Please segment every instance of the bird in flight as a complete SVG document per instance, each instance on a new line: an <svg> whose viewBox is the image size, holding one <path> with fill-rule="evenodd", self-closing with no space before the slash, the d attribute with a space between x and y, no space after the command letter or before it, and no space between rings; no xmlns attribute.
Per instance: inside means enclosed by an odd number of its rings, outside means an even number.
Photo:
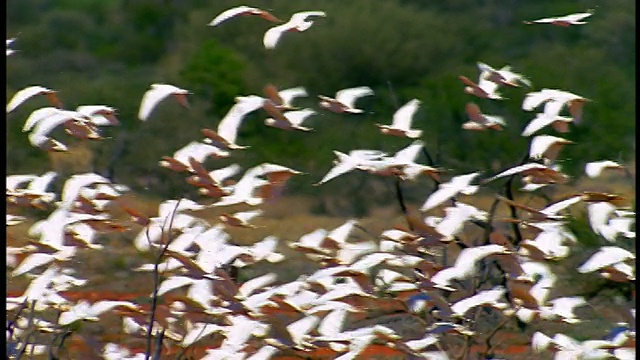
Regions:
<svg viewBox="0 0 640 360"><path fill-rule="evenodd" d="M287 23L273 27L266 31L263 38L263 43L266 49L274 49L279 41L284 32L302 32L308 30L312 25L314 21L306 20L310 17L327 17L324 11L305 11L293 14Z"/></svg>
<svg viewBox="0 0 640 360"><path fill-rule="evenodd" d="M572 25L582 25L588 23L585 21L581 21L593 15L593 10L582 13L576 13L558 17L543 18L541 19L530 21L523 21L524 24L550 24L563 27L568 27Z"/></svg>
<svg viewBox="0 0 640 360"><path fill-rule="evenodd" d="M374 95L373 90L367 86L350 88L339 90L336 94L334 99L323 95L317 95L321 100L319 106L335 113L348 113L355 114L365 112L361 109L355 108L355 102L359 97Z"/></svg>
<svg viewBox="0 0 640 360"><path fill-rule="evenodd" d="M239 16L258 16L268 21L276 23L282 21L273 15L269 12L258 8L246 6L240 6L231 8L224 11L215 17L208 25L211 26L217 26L223 22L234 17Z"/></svg>
<svg viewBox="0 0 640 360"><path fill-rule="evenodd" d="M232 107L218 125L216 132L210 129L202 129L202 133L208 138L203 141L225 149L243 149L247 147L235 144L238 130L245 116L252 112L257 110L265 105L267 99L254 95L248 96L237 96L235 99L236 103Z"/></svg>
<svg viewBox="0 0 640 360"><path fill-rule="evenodd" d="M405 137L413 139L420 137L422 133L422 130L411 129L411 125L414 116L420 105L420 101L417 99L413 99L404 105L394 113L392 123L391 125L375 124L380 129L381 133L401 137Z"/></svg>
<svg viewBox="0 0 640 360"><path fill-rule="evenodd" d="M40 95L45 95L50 103L57 108L62 109L63 105L59 99L57 95L57 91L40 86L36 86L27 87L17 92L8 103L6 108L6 112L9 113L14 110L20 105L30 98Z"/></svg>
<svg viewBox="0 0 640 360"><path fill-rule="evenodd" d="M465 105L465 111L470 121L466 122L462 124L462 128L466 130L473 130L480 131L488 129L499 130L503 130L503 128L506 124L503 118L499 116L483 114L480 109L479 106L474 103L470 102Z"/></svg>
<svg viewBox="0 0 640 360"><path fill-rule="evenodd" d="M138 115L138 118L142 121L146 121L153 110L158 104L161 101L170 95L174 96L181 105L188 108L189 106L187 99L187 95L191 93L188 90L182 89L172 85L166 84L156 84L151 84L151 88L143 95Z"/></svg>

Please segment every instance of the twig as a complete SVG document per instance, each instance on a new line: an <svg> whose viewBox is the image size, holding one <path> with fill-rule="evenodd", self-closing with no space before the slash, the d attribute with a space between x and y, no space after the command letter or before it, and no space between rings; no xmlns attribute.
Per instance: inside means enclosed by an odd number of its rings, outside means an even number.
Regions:
<svg viewBox="0 0 640 360"><path fill-rule="evenodd" d="M153 289L151 309L150 320L148 327L145 355L145 360L149 360L151 355L151 346L153 333L153 325L155 321L155 317L157 308L157 296L159 284L159 265L172 240L171 235L171 231L174 219L179 205L182 199L179 199L176 204L170 218L169 227L167 230L167 241L163 244L154 264L153 279ZM164 239L165 231L163 223L162 232L162 236ZM150 241L147 230L147 240ZM164 328L161 333L163 336L164 332Z"/></svg>
<svg viewBox="0 0 640 360"><path fill-rule="evenodd" d="M398 200L398 202L407 222L410 231L413 231L414 229L411 223L408 218L409 214L404 199L400 183L400 181L399 177L396 177L394 182L396 193L396 197Z"/></svg>
<svg viewBox="0 0 640 360"><path fill-rule="evenodd" d="M162 341L164 337L165 330L166 329L162 328L156 340L155 349L154 353L153 360L159 360L161 359L162 347Z"/></svg>
<svg viewBox="0 0 640 360"><path fill-rule="evenodd" d="M509 200L514 201L514 197L512 191L512 184L516 174L512 174L508 179L505 184L504 191L505 195ZM513 221L512 228L514 232L515 237L516 237L514 245L518 245L522 240L522 235L519 227L517 223ZM509 204L510 211L512 219L518 219L516 210L513 205ZM517 166L524 165L529 158L529 154L527 153L520 162Z"/></svg>
<svg viewBox="0 0 640 360"><path fill-rule="evenodd" d="M28 319L28 323L27 328L29 330L24 339L21 347L17 354L16 359L17 360L21 359L24 354L29 343L30 338L32 337L35 332L35 328L33 328L34 323L35 309L36 299L31 301L30 311Z"/></svg>
<svg viewBox="0 0 640 360"><path fill-rule="evenodd" d="M495 346L491 346L491 340L494 335L501 329L506 325L510 318L505 316L503 320L491 331L485 340L486 350L485 355L488 355L492 353Z"/></svg>

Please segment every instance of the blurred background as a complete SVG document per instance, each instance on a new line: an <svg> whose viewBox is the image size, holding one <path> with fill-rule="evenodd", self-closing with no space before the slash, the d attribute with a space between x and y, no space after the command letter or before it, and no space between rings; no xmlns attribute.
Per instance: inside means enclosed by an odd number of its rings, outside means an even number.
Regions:
<svg viewBox="0 0 640 360"><path fill-rule="evenodd" d="M237 1L163 0L27 0L7 2L7 38L18 37L13 46L18 52L7 59L7 102L16 91L33 84L55 89L67 109L89 104L103 104L117 108L122 126L103 130L108 139L100 142L66 142L73 148L71 154L48 154L31 146L21 129L30 112L47 104L45 99L32 99L7 116L7 173L13 174L51 168L64 175L87 170L109 175L147 196L162 198L197 195L185 186L184 177L157 165L163 155L169 156L192 140L201 140L201 127L215 128L239 95L263 95L262 88L270 82L281 89L303 85L311 96L295 100L299 106L315 108L320 114L307 120L314 133L288 132L264 126L265 113L259 110L246 118L238 135L239 143L252 148L236 152L228 159L208 159L206 167L212 170L235 162L247 168L268 160L310 174L290 180L289 192L313 197L315 212L364 215L373 203L387 203L394 192L386 179L353 172L319 187L312 187L332 166L333 150L378 149L392 153L411 143L405 139L382 135L373 123L390 123L394 110L415 97L423 103L414 120L414 128L424 129L422 139L437 165L457 174L480 170L488 175L518 164L531 141L519 134L536 113L520 110L526 92L548 88L566 90L593 100L584 107L584 122L563 136L581 145L564 147L559 160L565 172L579 179L586 161L609 159L628 163L635 160L635 1L477 0L423 1L320 0L312 2L254 0L248 5L266 9L285 21L297 10L323 10L328 14L302 35L285 34L275 50L264 50L262 35L272 24L257 17L235 18L216 27L206 26L219 12L243 4ZM478 78L477 60L498 68L508 64L531 80L534 88L504 88L505 101L480 99L464 93L458 75ZM169 83L192 91L190 110L169 102L161 103L145 124L136 117L142 95L152 83ZM367 85L376 93L357 101L368 113L360 116L348 116L319 111L317 94L333 96L338 89ZM468 132L459 127L466 119L464 104L475 101L485 113L503 116L508 124L504 131ZM565 28L547 25L524 25L521 21L580 12L596 9L587 26ZM407 196L421 202L432 183L427 178L406 187ZM350 205L332 208L322 200L325 196L346 197ZM422 154L417 162L427 163Z"/></svg>

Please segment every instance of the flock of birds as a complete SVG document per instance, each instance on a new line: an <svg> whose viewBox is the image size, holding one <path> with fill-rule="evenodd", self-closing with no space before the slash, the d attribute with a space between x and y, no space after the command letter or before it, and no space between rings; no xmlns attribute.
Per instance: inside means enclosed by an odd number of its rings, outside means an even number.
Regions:
<svg viewBox="0 0 640 360"><path fill-rule="evenodd" d="M421 130L412 128L412 119L422 102L414 98L396 110L390 124L375 124L382 134L410 139L414 142L392 155L369 148L335 152L334 166L313 185L319 186L353 170L397 178L398 183L428 176L437 186L420 207L421 215L405 214L409 226L398 225L377 235L369 234L354 218L333 229L319 228L286 245L317 263L319 270L280 284L275 273L268 273L239 284L230 274L230 268L250 267L262 262L277 263L285 260L276 237L271 235L250 246L235 245L226 230L231 227L254 228L252 221L263 214L260 205L281 195L288 179L303 172L267 162L245 170L238 180L231 179L243 171L237 163L211 171L204 166L207 159L229 157L236 151L250 151L248 146L238 144L238 132L246 115L262 109L268 116L264 125L290 131L313 132L303 122L323 110L354 117L365 111L357 107L358 98L375 95L371 87L359 86L338 91L333 97L319 95L319 110L294 106L297 97L309 96L304 86L281 90L268 83L262 95L240 96L215 129L202 129L203 140L193 141L159 161L160 166L187 175L186 182L214 201L205 205L185 198L163 201L156 216L145 215L122 197L130 189L96 173L74 174L63 182L61 194L49 191L58 173L7 175L7 209L30 208L50 211L50 216L31 225L27 246L6 248L11 277L24 276L32 280L21 296L7 298L7 311L18 312L7 328L8 355L23 351L38 354L49 350L44 335L63 334L77 321L98 321L109 313L122 317L122 333L141 337L152 336L186 349L199 342L207 348L201 359L267 359L283 355L311 358L322 356L343 360L358 358L376 346L387 354L418 359L449 359L457 348L450 345L453 338L467 339L481 335L478 321L486 312L525 323L545 321L573 324L582 322L575 310L590 305L584 296L550 297L557 280L551 264L568 257L577 239L567 226L570 209L585 205L591 230L605 243L576 270L581 273L598 273L609 281L632 284L635 280L634 253L615 245L621 238L635 239L635 214L625 197L587 190L537 208L516 201L510 196L495 198L512 209L513 219L495 220L494 210L484 211L459 199L475 194L489 182L519 176L527 193L570 180L555 162L563 146L574 142L560 137L535 134L549 128L567 134L573 124L579 124L589 99L563 90L550 89L528 92L521 107L525 112L543 108L525 127L521 136L532 137L525 162L482 180L483 171L451 176L437 166L415 163L424 146ZM140 229L132 244L141 252L163 253L162 262L145 264L134 270L162 274L156 296L176 295L155 308L125 300L71 301L62 293L88 284L69 266L79 252L102 250L101 234ZM33 97L44 96L52 105L32 111L22 127L32 145L46 151L67 152L68 147L51 133L62 124L66 133L82 141L103 139L99 127L119 125L116 108L103 105L87 105L65 110L56 90L31 85L15 94L6 106L8 114ZM579 341L562 334L534 333L531 342L533 352L554 351L556 359L635 359L635 309L627 303L619 315L626 320L603 339ZM264 33L264 47L273 50L286 32L304 32L312 26L311 18L326 17L323 11L296 12L286 24L265 10L241 5L223 12L208 24L215 27L238 16L258 16L277 25ZM460 75L466 94L479 98L503 102L500 87L532 87L532 82L506 65L498 70L480 61L478 82ZM168 84L154 84L142 97L138 118L147 122L160 102L171 97L187 108L190 91ZM465 108L468 119L461 129L473 131L498 131L509 125L502 117L482 113L478 105L470 101ZM421 324L411 331L390 325L359 326L373 309L387 309ZM101 349L103 359L148 359L150 355L110 342ZM604 172L629 172L623 165L607 159L586 164L585 175L597 179ZM250 210L222 214L214 225L197 215L201 210L243 204ZM590 12L527 22L564 26L584 24ZM473 225L487 233L479 242L463 241L459 237ZM456 243L461 249L452 265L441 250ZM23 216L7 214L7 227L27 221ZM360 229L372 239L354 242L351 234ZM129 221L116 221L117 209L126 212ZM14 54L12 38L7 41L7 56ZM57 319L45 314L47 309L57 309ZM36 316L19 315L28 306ZM39 333L32 342L28 331ZM175 291L187 287L181 296Z"/></svg>

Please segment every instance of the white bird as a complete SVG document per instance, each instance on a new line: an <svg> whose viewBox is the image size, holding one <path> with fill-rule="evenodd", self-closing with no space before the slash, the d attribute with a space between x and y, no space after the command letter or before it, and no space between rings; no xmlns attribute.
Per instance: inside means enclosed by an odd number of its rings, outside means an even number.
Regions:
<svg viewBox="0 0 640 360"><path fill-rule="evenodd" d="M573 144L573 142L569 140L562 138L549 135L540 135L534 137L531 141L529 153L529 157L533 159L537 159L544 158L550 161L554 161L562 147L567 144Z"/></svg>
<svg viewBox="0 0 640 360"><path fill-rule="evenodd" d="M14 41L15 43L16 38L6 39L6 47L7 45L6 55L7 57L13 54L17 50L11 49L9 48L10 44L11 46Z"/></svg>
<svg viewBox="0 0 640 360"><path fill-rule="evenodd" d="M223 213L219 217L221 221L229 226L236 227L253 228L257 227L254 225L249 223L252 219L261 215L262 215L263 211L259 209L254 210L239 212L232 214Z"/></svg>
<svg viewBox="0 0 640 360"><path fill-rule="evenodd" d="M522 175L525 177L532 177L547 180L551 180L559 182L568 179L568 177L560 172L555 170L548 166L536 163L529 163L521 165L506 170L492 177L483 180L482 183L485 184L491 181L501 178L518 174Z"/></svg>
<svg viewBox="0 0 640 360"><path fill-rule="evenodd" d="M318 182L313 185L316 186L323 184L336 177L351 171L361 166L365 167L383 158L386 154L380 151L374 150L353 150L346 154L334 150L334 153L338 159L334 163L334 167Z"/></svg>
<svg viewBox="0 0 640 360"><path fill-rule="evenodd" d="M73 204L79 196L81 189L96 184L111 184L111 181L103 176L93 173L86 173L82 174L76 174L71 176L65 183L62 190L60 207L67 209L70 209Z"/></svg>
<svg viewBox="0 0 640 360"><path fill-rule="evenodd" d="M574 118L557 115L552 115L544 113L538 113L534 119L529 122L521 134L521 136L526 137L530 136L539 130L549 125L551 125L554 130L563 133L567 133L569 130L568 124L573 121Z"/></svg>
<svg viewBox="0 0 640 360"><path fill-rule="evenodd" d="M308 132L313 130L312 128L304 127L303 128L302 124L306 119L313 115L318 113L314 110L310 109L305 109L285 112L283 115L283 119L277 119L269 118L265 119L265 125L278 128L285 130L296 130Z"/></svg>
<svg viewBox="0 0 640 360"><path fill-rule="evenodd" d="M440 241L452 240L460 231L462 231L466 222L471 219L480 220L487 220L488 213L480 210L473 206L459 202L456 202L454 206L445 208L446 216L439 222L435 228L436 231L445 237Z"/></svg>
<svg viewBox="0 0 640 360"><path fill-rule="evenodd" d="M506 289L501 286L497 286L489 290L481 291L475 295L462 299L450 306L455 316L462 317L472 308L484 305L489 305L498 309L503 309L508 307L507 303L498 301L506 294Z"/></svg>
<svg viewBox="0 0 640 360"><path fill-rule="evenodd" d="M554 315L559 316L562 321L569 323L576 323L580 321L576 316L574 312L575 308L586 305L588 305L584 297L580 296L576 296L572 297L567 297L557 298L548 302L552 305L550 309L543 309L550 312Z"/></svg>
<svg viewBox="0 0 640 360"><path fill-rule="evenodd" d="M580 273L587 273L599 270L612 265L630 260L635 259L635 255L629 251L619 247L609 246L603 246L584 263L577 268Z"/></svg>
<svg viewBox="0 0 640 360"><path fill-rule="evenodd" d="M244 117L250 113L259 109L265 105L266 99L255 95L237 96L235 99L236 102L219 123L216 131L205 129L202 130L203 134L208 138L203 141L223 148L232 149L242 149L247 147L235 144L238 131Z"/></svg>
<svg viewBox="0 0 640 360"><path fill-rule="evenodd" d="M460 175L452 178L449 182L440 184L437 190L430 195L419 210L424 212L432 209L457 195L459 193L470 195L475 193L478 189L478 185L470 185L474 178L480 175L480 172L469 173L471 174Z"/></svg>
<svg viewBox="0 0 640 360"><path fill-rule="evenodd" d="M241 203L245 203L251 206L255 206L262 203L265 200L256 194L256 192L261 186L269 184L269 181L261 178L260 169L261 168L255 167L245 171L244 175L236 184L232 186L232 194L223 196L218 202L211 205L214 206L221 206L232 205Z"/></svg>
<svg viewBox="0 0 640 360"><path fill-rule="evenodd" d="M361 87L348 88L340 90L336 93L335 98L328 97L323 95L317 95L321 100L319 104L321 107L336 113L348 113L355 114L364 112L364 110L355 107L356 100L361 97L374 95L373 90L367 86L359 86Z"/></svg>
<svg viewBox="0 0 640 360"><path fill-rule="evenodd" d="M250 15L258 16L268 21L273 22L282 22L273 15L267 11L258 8L246 6L238 6L226 10L221 13L214 18L207 26L217 26L221 23L231 18L238 16L252 16Z"/></svg>
<svg viewBox="0 0 640 360"><path fill-rule="evenodd" d="M601 234L601 229L608 223L611 216L617 207L609 202L601 201L603 202L597 202L591 203L587 205L587 212L590 226L593 231L597 234Z"/></svg>
<svg viewBox="0 0 640 360"><path fill-rule="evenodd" d="M522 105L522 109L529 112L541 104L546 102L544 112L545 116L552 117L557 117L564 106L568 106L571 115L574 123L578 124L581 122L584 103L592 101L581 96L565 91L545 88L539 91L527 93Z"/></svg>
<svg viewBox="0 0 640 360"><path fill-rule="evenodd" d="M506 254L510 253L506 247L494 244L486 245L463 249L457 257L453 267L449 267L439 271L431 277L431 281L436 284L445 286L450 285L450 281L456 279L460 280L470 276L474 273L476 267L476 263L487 256L498 254Z"/></svg>
<svg viewBox="0 0 640 360"><path fill-rule="evenodd" d="M62 108L63 106L59 99L57 95L57 91L40 86L29 86L14 94L14 95L7 105L6 110L7 114L12 111L27 100L35 96L41 95L45 95L50 103L57 108Z"/></svg>
<svg viewBox="0 0 640 360"><path fill-rule="evenodd" d="M104 105L83 105L77 107L75 111L89 118L89 121L93 124L97 126L107 126L120 125L116 115L117 110L112 107Z"/></svg>
<svg viewBox="0 0 640 360"><path fill-rule="evenodd" d="M583 20L593 15L593 10L588 12L580 13L576 13L558 17L543 18L541 19L530 21L523 21L524 24L550 24L558 26L567 27L574 25L582 25L588 23Z"/></svg>
<svg viewBox="0 0 640 360"><path fill-rule="evenodd" d="M375 124L380 129L381 133L401 137L405 137L413 139L420 137L422 133L422 130L411 129L411 125L413 118L419 107L421 102L417 99L412 99L396 111L393 116L392 125Z"/></svg>
<svg viewBox="0 0 640 360"><path fill-rule="evenodd" d="M602 172L607 169L624 169L624 166L616 162L609 160L590 162L585 165L585 173L588 177L592 178L596 178L600 176Z"/></svg>
<svg viewBox="0 0 640 360"><path fill-rule="evenodd" d="M521 86L517 83L521 83L529 87L532 86L531 82L525 77L523 75L515 73L511 71L511 67L507 65L497 70L485 63L481 62L477 62L478 69L481 71L480 77L496 83L500 85L504 85L513 87L517 87Z"/></svg>
<svg viewBox="0 0 640 360"><path fill-rule="evenodd" d="M135 311L139 308L136 304L126 301L98 301L90 305L86 300L81 300L68 310L61 313L58 319L58 324L63 326L68 325L76 321L82 320L99 321L98 317L104 313L109 311L116 307L125 307Z"/></svg>
<svg viewBox="0 0 640 360"><path fill-rule="evenodd" d="M190 158L199 163L204 163L207 158L211 157L220 158L224 158L229 156L229 153L213 145L192 141L174 153L172 157L163 156L162 160L159 162L160 166L168 168L177 171L194 171L189 160Z"/></svg>
<svg viewBox="0 0 640 360"><path fill-rule="evenodd" d="M480 78L477 84L465 76L459 75L459 80L463 82L466 86L464 90L465 93L476 96L481 98L485 98L495 100L505 100L498 91L499 84L488 80L481 77Z"/></svg>
<svg viewBox="0 0 640 360"><path fill-rule="evenodd" d="M175 97L180 104L185 107L189 107L187 96L190 92L188 90L182 89L172 85L154 83L149 90L147 90L143 96L138 114L138 118L142 121L146 121L153 110L162 100L171 95Z"/></svg>
<svg viewBox="0 0 640 360"><path fill-rule="evenodd" d="M462 124L462 128L466 130L477 130L479 131L489 129L502 130L506 123L502 117L493 115L487 115L482 113L478 105L470 102L466 104L465 111L470 121L466 122Z"/></svg>
<svg viewBox="0 0 640 360"><path fill-rule="evenodd" d="M298 97L305 97L309 95L304 87L295 87L282 90L278 90L275 85L269 84L264 87L264 92L268 99L275 105L277 110L299 110L292 103L293 100Z"/></svg>
<svg viewBox="0 0 640 360"><path fill-rule="evenodd" d="M288 22L271 28L265 32L263 39L263 43L266 49L274 49L279 41L284 32L302 32L308 30L313 25L313 21L307 19L310 17L327 17L324 11L305 11L293 14Z"/></svg>

